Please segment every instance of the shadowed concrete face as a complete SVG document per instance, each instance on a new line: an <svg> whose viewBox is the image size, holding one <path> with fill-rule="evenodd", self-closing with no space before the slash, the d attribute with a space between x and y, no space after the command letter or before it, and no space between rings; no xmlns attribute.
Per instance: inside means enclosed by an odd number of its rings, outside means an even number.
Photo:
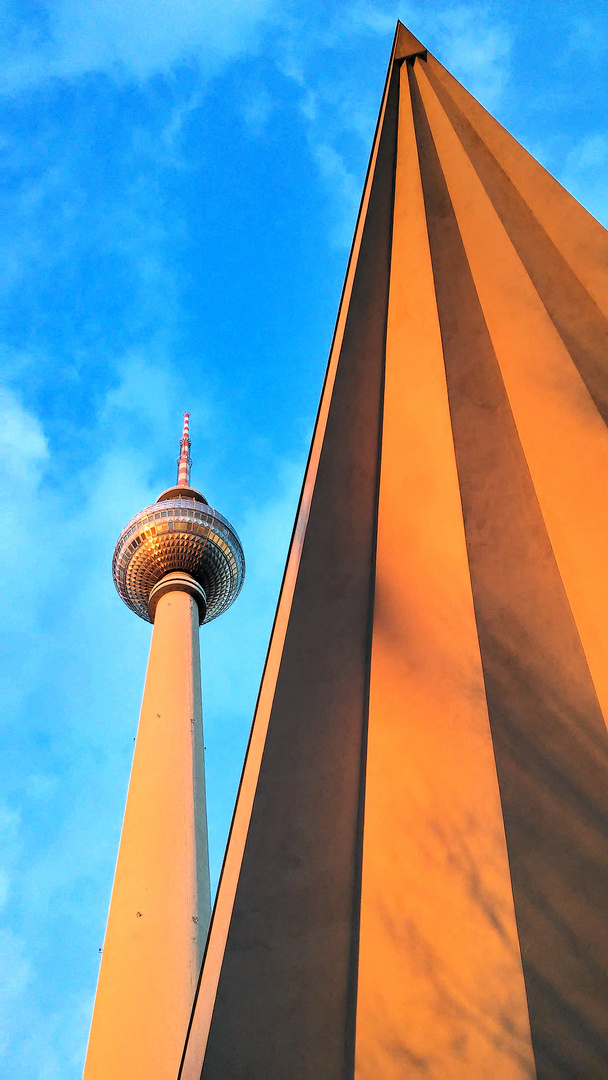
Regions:
<svg viewBox="0 0 608 1080"><path fill-rule="evenodd" d="M251 1074L268 1077L341 1075L349 1049L348 1034L353 1025L352 968L357 923L361 769L364 748L376 522L378 455L392 209L392 161L395 157L397 72L391 89L345 331L287 631L220 980L203 1073L204 1077L224 1077L239 1069L244 1045ZM245 1011L240 1004L244 993L249 1003Z"/></svg>
<svg viewBox="0 0 608 1080"><path fill-rule="evenodd" d="M181 1080L397 1080L401 1078L599 1080L608 1074L606 898L608 894L608 508L607 354L608 236L405 29L399 25L302 497L182 1069Z"/></svg>

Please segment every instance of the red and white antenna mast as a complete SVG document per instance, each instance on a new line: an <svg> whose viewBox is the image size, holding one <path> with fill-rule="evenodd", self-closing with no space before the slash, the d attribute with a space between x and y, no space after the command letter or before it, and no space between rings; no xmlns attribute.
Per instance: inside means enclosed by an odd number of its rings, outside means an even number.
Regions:
<svg viewBox="0 0 608 1080"><path fill-rule="evenodd" d="M180 456L177 461L178 467L178 473L177 486L186 487L190 487L190 469L192 462L190 456L190 448L191 444L189 436L189 413L185 412L184 417L183 433L180 443Z"/></svg>

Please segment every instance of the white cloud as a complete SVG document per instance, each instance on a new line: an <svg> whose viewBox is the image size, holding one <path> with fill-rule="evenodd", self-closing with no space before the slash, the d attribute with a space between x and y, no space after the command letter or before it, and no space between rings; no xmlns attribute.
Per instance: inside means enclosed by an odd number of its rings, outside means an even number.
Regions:
<svg viewBox="0 0 608 1080"><path fill-rule="evenodd" d="M267 125L271 115L276 106L276 102L265 88L261 88L246 95L242 107L242 113L246 124L250 131L255 137L259 137Z"/></svg>
<svg viewBox="0 0 608 1080"><path fill-rule="evenodd" d="M10 888L10 878L8 874L5 870L0 870L0 910L5 906L8 899Z"/></svg>
<svg viewBox="0 0 608 1080"><path fill-rule="evenodd" d="M387 38L393 35L398 17L458 78L464 81L468 89L488 107L495 106L505 91L509 77L510 57L513 45L513 35L505 19L496 13L496 6L489 3L460 3L430 2L424 3L400 2L377 5L359 0L334 21L332 38L337 48L349 38L374 35Z"/></svg>
<svg viewBox="0 0 608 1080"><path fill-rule="evenodd" d="M195 61L211 72L228 59L254 46L256 26L270 10L271 0L114 0L56 0L51 3L41 4L34 20L31 10L12 18L11 51L0 66L0 87L6 92L14 92L51 78L73 79L89 73L102 73L121 80L144 81L157 74L166 74L177 65ZM22 41L21 48L15 49L15 41Z"/></svg>
<svg viewBox="0 0 608 1080"><path fill-rule="evenodd" d="M2 925L0 929L0 1058L4 1055L15 1026L15 1011L32 978L32 967L26 953L26 941L8 925ZM9 897L12 881L11 876L13 868L21 853L20 814L3 802L0 805L0 848L4 865L0 872L0 907L4 908Z"/></svg>
<svg viewBox="0 0 608 1080"><path fill-rule="evenodd" d="M373 34L385 36L394 32L398 17L438 59L451 70L486 107L495 106L506 89L509 76L510 60L513 44L513 35L506 20L496 13L496 5L489 3L449 3L428 1L424 4L403 2L376 5L359 1L348 8L347 16L340 28L342 34L349 31L354 35Z"/></svg>
<svg viewBox="0 0 608 1080"><path fill-rule="evenodd" d="M173 106L169 120L161 132L161 140L166 150L166 155L162 159L156 146L156 155L158 159L170 164L174 167L185 168L185 161L179 152L181 138L186 123L191 116L201 105L203 98L202 92L198 90L188 96L186 100L177 105Z"/></svg>
<svg viewBox="0 0 608 1080"><path fill-rule="evenodd" d="M6 387L0 386L0 475L7 486L7 495L11 484L16 482L34 489L39 481L41 470L49 455L48 445L40 422L34 414L26 410L15 393Z"/></svg>
<svg viewBox="0 0 608 1080"><path fill-rule="evenodd" d="M565 9L563 13L569 16L570 32L566 40L563 52L563 63L572 63L574 58L577 54L592 62L601 61L608 48L608 42L606 34L597 17L597 12L593 13L595 17L583 18L576 14L572 16Z"/></svg>
<svg viewBox="0 0 608 1080"><path fill-rule="evenodd" d="M335 215L335 223L331 231L331 239L336 246L346 248L350 243L355 219L360 199L360 178L348 169L343 157L331 144L322 141L312 142L311 148L322 178L327 182L340 206L340 213Z"/></svg>
<svg viewBox="0 0 608 1080"><path fill-rule="evenodd" d="M586 174L593 172L596 168L605 166L608 161L608 135L596 133L581 140L569 153L566 163L566 171Z"/></svg>
<svg viewBox="0 0 608 1080"><path fill-rule="evenodd" d="M31 965L25 953L25 942L19 937L6 928L0 928L0 1058L6 1050L14 1017L13 1011L16 1000L22 996L32 977Z"/></svg>
<svg viewBox="0 0 608 1080"><path fill-rule="evenodd" d="M56 793L59 782L58 777L45 774L32 774L27 778L26 787L28 797L37 802L42 803L46 802Z"/></svg>
<svg viewBox="0 0 608 1080"><path fill-rule="evenodd" d="M321 180L331 199L330 239L334 246L347 249L350 243L361 193L362 180L379 103L371 90L363 95L358 71L345 57L345 51L354 41L385 34L396 24L392 16L386 16L371 5L361 4L335 12L330 8L324 27L312 35L304 21L288 20L283 27L277 57L278 70L298 88L297 108L302 120L311 155L317 166ZM318 62L323 55L326 63Z"/></svg>
<svg viewBox="0 0 608 1080"><path fill-rule="evenodd" d="M431 51L436 51L439 58L487 108L497 107L506 89L510 71L510 58L513 45L512 34L504 20L495 17L485 5L460 4L455 6L449 5L441 8L431 17L427 11L422 33L432 33L438 44Z"/></svg>
<svg viewBox="0 0 608 1080"><path fill-rule="evenodd" d="M369 32L383 36L394 33L397 16L395 11L383 9L367 2L357 2L347 9L339 27L336 27L336 32L341 35L358 34Z"/></svg>
<svg viewBox="0 0 608 1080"><path fill-rule="evenodd" d="M379 88L364 92L358 61L365 62L367 71L372 70L369 62L372 43L376 75L383 39L385 43L385 64L398 17L487 107L495 108L508 88L512 35L505 22L487 4L414 3L375 3L360 1L328 11L325 23L312 35L303 21L291 19L284 23L277 63L279 70L301 90L298 108L303 119L311 154L332 200L332 240L338 247L349 247L360 198L362 183L379 105ZM318 62L323 54L331 58L328 67Z"/></svg>
<svg viewBox="0 0 608 1080"><path fill-rule="evenodd" d="M11 632L17 633L34 625L38 584L38 572L44 567L47 572L53 560L50 552L42 550L32 551L32 537L38 534L39 509L38 498L43 472L49 458L49 449L41 423L33 412L25 408L19 396L6 386L0 385L0 492L2 496L3 511L0 520L0 557L3 569L5 611L10 613ZM10 680L8 686L19 699L26 688Z"/></svg>
<svg viewBox="0 0 608 1080"><path fill-rule="evenodd" d="M2 869L1 873L2 885L2 904L5 904L10 892L12 868L22 853L21 818L19 811L9 806L3 799L0 803L0 851L2 859Z"/></svg>

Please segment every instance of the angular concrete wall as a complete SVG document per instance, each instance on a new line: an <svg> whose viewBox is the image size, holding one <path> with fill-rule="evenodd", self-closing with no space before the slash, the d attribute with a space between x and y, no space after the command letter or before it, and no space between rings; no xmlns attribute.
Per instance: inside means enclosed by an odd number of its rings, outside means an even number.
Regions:
<svg viewBox="0 0 608 1080"><path fill-rule="evenodd" d="M355 1080L523 1078L599 1080L608 1074L608 936L605 930L608 876L608 235L480 106L403 27L398 28L294 534L181 1073L183 1080Z"/></svg>

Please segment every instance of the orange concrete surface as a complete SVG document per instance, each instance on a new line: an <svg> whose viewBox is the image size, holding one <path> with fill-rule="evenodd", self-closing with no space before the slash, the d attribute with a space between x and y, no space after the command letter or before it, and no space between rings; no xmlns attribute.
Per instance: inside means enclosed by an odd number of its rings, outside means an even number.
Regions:
<svg viewBox="0 0 608 1080"><path fill-rule="evenodd" d="M608 720L608 501L597 495L608 489L608 431L547 312L538 295L457 136L440 105L421 64L416 63L415 70L482 307L501 370L513 414L556 559L580 635L604 716Z"/></svg>
<svg viewBox="0 0 608 1080"><path fill-rule="evenodd" d="M417 54L426 52L424 45L402 24L398 22L395 40L393 55L394 59L397 60L412 56Z"/></svg>
<svg viewBox="0 0 608 1080"><path fill-rule="evenodd" d="M542 226L565 257L588 291L604 313L608 314L608 267L606 259L606 230L532 157L434 57L429 56L428 62L431 69L472 123L482 139L515 185Z"/></svg>
<svg viewBox="0 0 608 1080"><path fill-rule="evenodd" d="M356 1080L399 1080L406 1076L515 1080L535 1076L504 833L473 608L433 278L406 66L402 66L388 328L366 778L356 1036Z"/></svg>
<svg viewBox="0 0 608 1080"><path fill-rule="evenodd" d="M567 337L573 361L583 332L589 347L599 324L576 305L560 311L527 251L527 266L537 285L532 290L504 234L496 231L474 173L442 110L450 108L440 90L441 109L426 81L426 65L416 63L412 89L427 214L479 641L501 799L538 1080L556 1077L604 1077L608 1061L608 1027L604 1008L608 954L605 926L608 873L607 813L608 735L539 498L538 470L516 423L526 414L522 403L530 394L538 412L531 420L545 436L556 413L544 407L550 381L561 389L564 426L553 431L553 439L568 435L567 410L596 415L579 383L562 377L570 369L562 348ZM517 220L502 197L511 182L504 176L500 185L492 179L493 199L509 222L511 240L521 254L523 210ZM564 459L555 453L544 473L559 487ZM535 288L544 290L544 306L562 325L559 336L542 311ZM584 456L578 459L580 487L593 467ZM594 387L595 400L606 381L605 357ZM544 249L539 234L535 235L536 254ZM545 247L545 255L556 266L553 253ZM586 520L583 532L598 525Z"/></svg>
<svg viewBox="0 0 608 1080"><path fill-rule="evenodd" d="M85 1080L176 1080L208 925L210 905L205 802L199 645L199 615L196 601L184 591L163 594L157 607L139 725L84 1075Z"/></svg>
<svg viewBox="0 0 608 1080"><path fill-rule="evenodd" d="M608 367L605 350L608 304L608 235L402 26L398 26L300 504L253 727L180 1080L400 1080L416 1076L439 1080L599 1080L607 1074L606 973L608 702Z"/></svg>
<svg viewBox="0 0 608 1080"><path fill-rule="evenodd" d="M385 110L389 83L388 75L386 83L360 207L333 339L286 567L254 717L253 724L212 919L204 964L179 1080L199 1080L215 999L217 988L259 773L299 566L327 423L366 217Z"/></svg>
<svg viewBox="0 0 608 1080"><path fill-rule="evenodd" d="M425 71L479 178L546 310L560 336L604 421L608 424L608 384L606 378L606 342L608 338L608 320L574 272L571 266L542 226L512 181L428 65ZM570 195L561 192L562 217L575 219L580 209ZM604 247L608 242L608 236L604 235ZM520 148L520 155L525 156L525 151ZM554 183L547 178L546 183Z"/></svg>

